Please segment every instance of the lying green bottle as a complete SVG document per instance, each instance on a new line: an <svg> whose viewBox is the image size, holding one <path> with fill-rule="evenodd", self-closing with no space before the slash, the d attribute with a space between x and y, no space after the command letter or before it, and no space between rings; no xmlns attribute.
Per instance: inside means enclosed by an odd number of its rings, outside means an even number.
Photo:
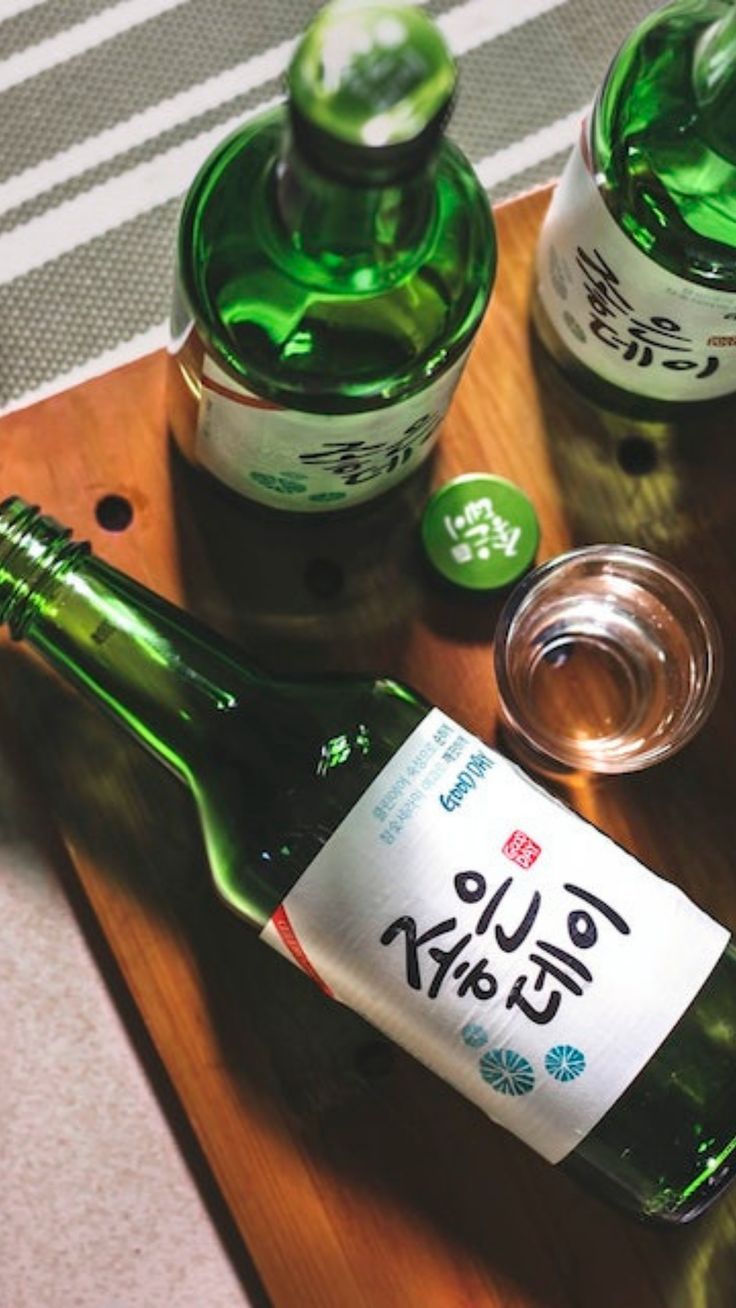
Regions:
<svg viewBox="0 0 736 1308"><path fill-rule="evenodd" d="M239 651L71 540L68 531L16 497L0 505L0 620L123 725L188 787L198 811L214 883L225 902L327 992L350 1005L445 1078L493 1119L636 1215L678 1224L702 1212L733 1179L736 1157L736 951L723 928L481 742L403 685L382 677L279 681L253 668Z"/></svg>
<svg viewBox="0 0 736 1308"><path fill-rule="evenodd" d="M684 406L736 393L736 6L733 0L675 0L650 14L623 44L613 62L555 194L540 235L534 317L541 340L567 373L599 402L644 416L667 416Z"/></svg>
<svg viewBox="0 0 736 1308"><path fill-rule="evenodd" d="M419 466L433 447L489 298L495 271L495 243L488 199L465 156L443 135L456 81L456 68L437 26L416 6L377 0L342 2L319 10L297 48L288 73L288 101L245 124L210 156L193 182L182 211L172 327L169 409L173 433L186 456L239 494L272 507L306 513L347 508L391 489Z"/></svg>

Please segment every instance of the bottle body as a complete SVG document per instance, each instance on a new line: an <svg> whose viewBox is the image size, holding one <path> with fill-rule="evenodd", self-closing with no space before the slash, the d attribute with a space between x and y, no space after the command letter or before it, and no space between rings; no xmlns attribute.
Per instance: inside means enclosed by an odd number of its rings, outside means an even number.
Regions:
<svg viewBox="0 0 736 1308"><path fill-rule="evenodd" d="M695 1215L725 1187L736 1166L736 953L722 928L412 691L390 679L344 678L285 683L250 667L241 654L135 583L69 544L66 533L16 500L0 507L0 618L126 727L188 786L197 807L215 884L226 903L322 984L449 1079L494 1118L637 1214L679 1223Z"/></svg>
<svg viewBox="0 0 736 1308"><path fill-rule="evenodd" d="M736 392L736 11L729 0L677 0L654 13L628 38L615 58L559 184L544 222L537 253L534 322L542 343L573 380L603 403L646 416L664 416L680 407L718 399Z"/></svg>
<svg viewBox="0 0 736 1308"><path fill-rule="evenodd" d="M420 175L393 187L356 187L321 176L292 152L285 163L286 110L277 110L232 138L203 168L186 201L181 224L170 375L172 427L183 452L239 493L273 507L309 512L348 507L386 491L419 466L434 444L489 297L496 262L488 200L460 152L446 141Z"/></svg>

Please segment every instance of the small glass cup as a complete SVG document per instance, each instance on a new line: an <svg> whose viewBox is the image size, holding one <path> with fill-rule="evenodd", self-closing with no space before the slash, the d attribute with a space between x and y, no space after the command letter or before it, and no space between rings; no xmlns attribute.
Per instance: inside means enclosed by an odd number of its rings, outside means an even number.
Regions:
<svg viewBox="0 0 736 1308"><path fill-rule="evenodd" d="M595 545L570 551L535 569L514 589L501 612L494 639L494 660L501 720L510 749L527 764L553 776L573 772L616 774L641 770L672 755L694 737L713 707L722 679L722 646L719 630L704 597L676 567L644 550L624 545Z"/></svg>

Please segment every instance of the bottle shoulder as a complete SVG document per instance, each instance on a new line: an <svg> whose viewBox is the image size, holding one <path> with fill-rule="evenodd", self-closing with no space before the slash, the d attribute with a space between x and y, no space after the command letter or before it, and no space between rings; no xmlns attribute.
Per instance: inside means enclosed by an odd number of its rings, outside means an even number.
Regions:
<svg viewBox="0 0 736 1308"><path fill-rule="evenodd" d="M260 395L296 407L342 411L377 407L421 389L453 364L469 343L484 313L495 273L495 240L488 198L463 154L450 141L441 144L433 174L422 187L360 190L336 187L300 198L299 221L291 224L282 204L284 111L278 110L242 129L221 146L199 172L185 202L180 230L179 285L205 346L232 375Z"/></svg>
<svg viewBox="0 0 736 1308"><path fill-rule="evenodd" d="M613 62L598 96L591 125L591 158L602 197L621 229L654 261L686 279L726 291L736 290L736 157L726 158L712 133L710 120L696 93L693 71L699 40L726 11L720 0L692 0L685 4L668 6L649 17L626 41ZM736 116L736 65L734 61L732 112Z"/></svg>
<svg viewBox="0 0 736 1308"><path fill-rule="evenodd" d="M430 705L409 687L385 678L338 676L302 682L247 678L231 712L217 718L218 751L211 749L212 732L204 731L193 764L193 791L201 819L215 885L229 906L261 928L333 833L430 711ZM237 686L237 669L232 669L229 685Z"/></svg>

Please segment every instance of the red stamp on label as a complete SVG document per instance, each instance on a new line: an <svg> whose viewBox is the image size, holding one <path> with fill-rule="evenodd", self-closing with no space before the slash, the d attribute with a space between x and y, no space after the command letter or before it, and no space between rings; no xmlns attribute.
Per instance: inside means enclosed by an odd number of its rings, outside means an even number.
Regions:
<svg viewBox="0 0 736 1308"><path fill-rule="evenodd" d="M514 830L503 846L502 851L505 856L524 869L530 868L534 863L542 851L540 846L521 830Z"/></svg>

